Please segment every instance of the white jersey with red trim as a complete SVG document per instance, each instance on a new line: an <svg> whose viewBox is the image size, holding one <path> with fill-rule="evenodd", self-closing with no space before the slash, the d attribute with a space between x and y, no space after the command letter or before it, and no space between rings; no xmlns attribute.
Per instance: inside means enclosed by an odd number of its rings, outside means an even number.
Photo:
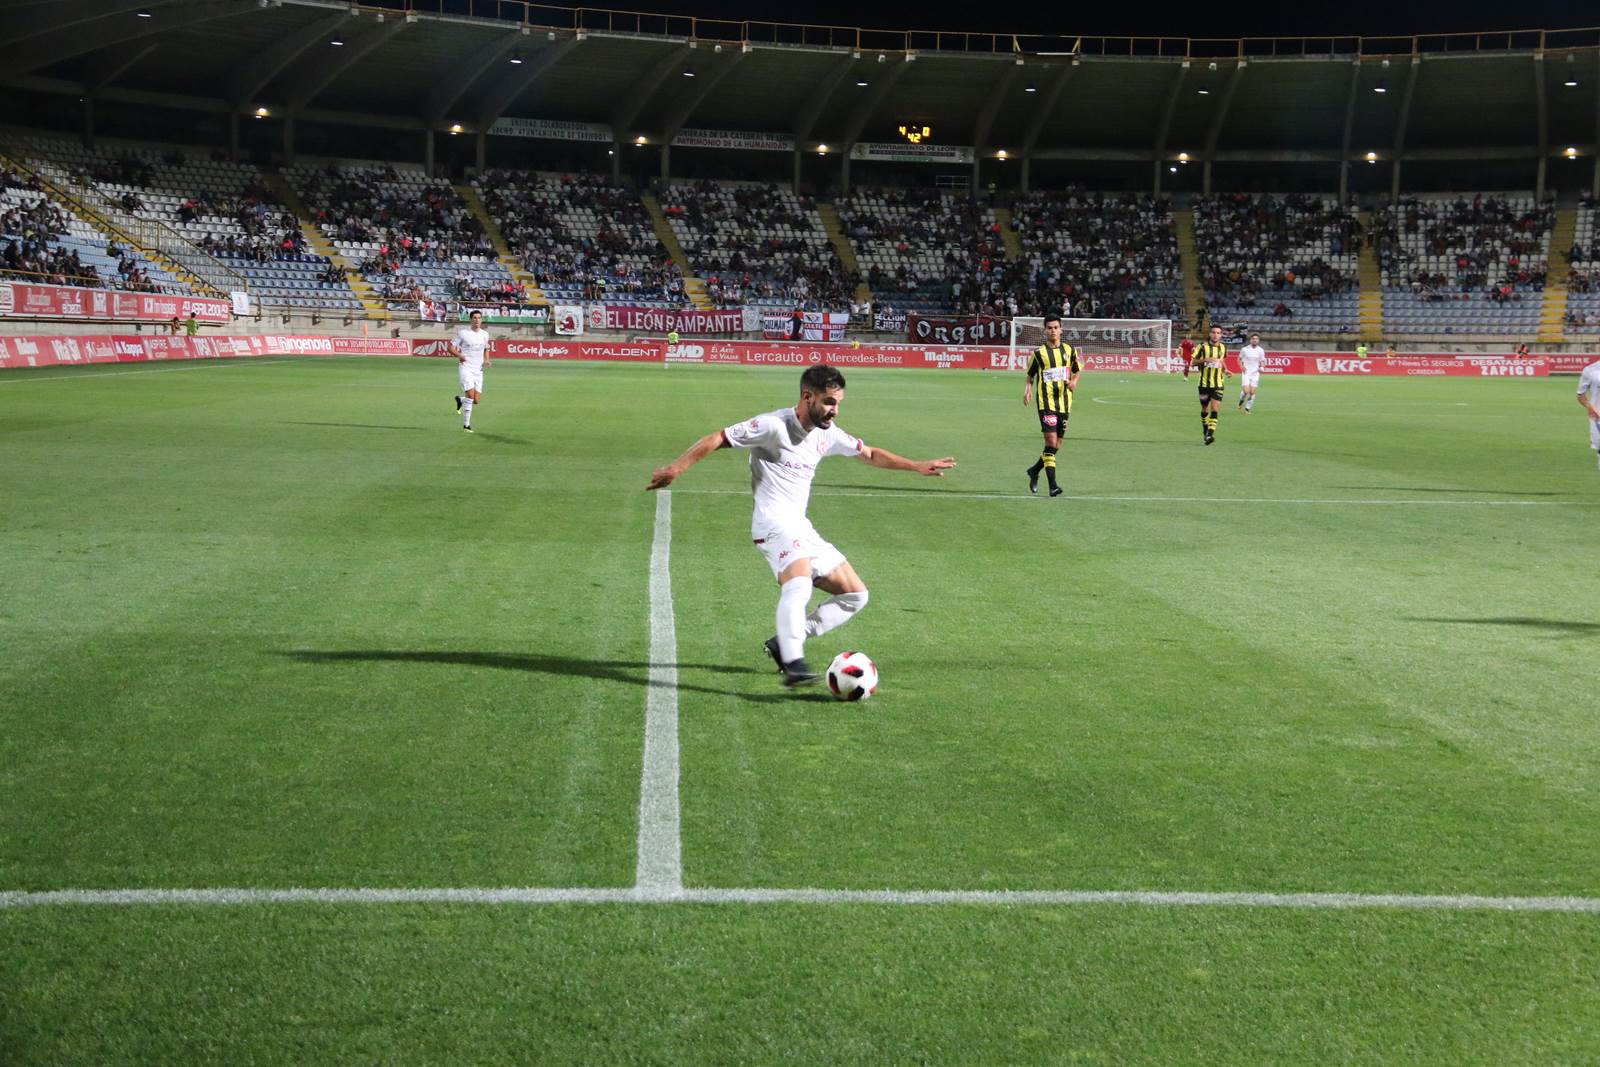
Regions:
<svg viewBox="0 0 1600 1067"><path fill-rule="evenodd" d="M818 464L827 456L862 455L865 444L835 424L825 429L817 427L805 431L793 409L784 409L756 416L723 429L723 433L730 446L749 450L754 506L752 529L762 531L805 519L811 485Z"/></svg>

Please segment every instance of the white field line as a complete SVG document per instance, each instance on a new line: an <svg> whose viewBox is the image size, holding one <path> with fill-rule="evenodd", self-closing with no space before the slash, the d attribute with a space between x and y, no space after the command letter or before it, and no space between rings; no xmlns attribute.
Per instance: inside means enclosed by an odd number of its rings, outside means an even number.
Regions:
<svg viewBox="0 0 1600 1067"><path fill-rule="evenodd" d="M1480 500L1351 499L1329 498L1255 498L1107 495L1080 495L1064 494L1060 499L1075 501L1113 503L1188 503L1221 504L1364 506L1453 507L1600 507L1600 501L1586 500L1558 501L1537 501L1502 499ZM1030 494L953 492L930 490L925 493L896 493L846 490L838 491L825 490L813 493L812 497L859 497L898 501L1037 500L1042 498ZM749 496L749 489L680 489L675 492L687 494Z"/></svg>
<svg viewBox="0 0 1600 1067"><path fill-rule="evenodd" d="M1528 912L1600 914L1600 898L1567 896L1544 897L1384 894L1321 892L1287 893L1140 891L845 890L754 888L720 888L660 890L642 885L631 888L316 888L250 889L246 888L18 891L0 892L0 911L36 907L89 906L246 906L304 904L364 905L427 904L520 905L579 904L677 904L1027 907L1106 905L1160 908L1223 907L1334 910L1372 909L1385 910Z"/></svg>
<svg viewBox="0 0 1600 1067"><path fill-rule="evenodd" d="M658 491L649 575L650 624L649 680L646 689L645 732L641 778L636 887L641 894L666 896L682 890L679 787L679 752L675 623L670 580L671 492Z"/></svg>
<svg viewBox="0 0 1600 1067"><path fill-rule="evenodd" d="M257 359L248 360L230 359L205 362L187 362L179 367L170 365L134 370L108 371L90 374L40 375L23 375L0 378L0 385L18 384L41 381L74 380L97 380L109 376L137 375L235 367L277 365L297 361L286 359Z"/></svg>

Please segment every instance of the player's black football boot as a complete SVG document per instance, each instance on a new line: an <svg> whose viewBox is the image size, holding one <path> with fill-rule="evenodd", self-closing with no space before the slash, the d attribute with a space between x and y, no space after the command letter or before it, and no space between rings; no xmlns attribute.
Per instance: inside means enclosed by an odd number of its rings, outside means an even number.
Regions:
<svg viewBox="0 0 1600 1067"><path fill-rule="evenodd" d="M802 657L791 661L783 665L782 670L783 675L782 684L787 687L795 687L814 684L820 681L820 676L812 670Z"/></svg>
<svg viewBox="0 0 1600 1067"><path fill-rule="evenodd" d="M1039 469L1031 467L1027 469L1029 492L1032 494L1037 494L1038 489L1039 473Z"/></svg>
<svg viewBox="0 0 1600 1067"><path fill-rule="evenodd" d="M783 673L784 667L779 648L777 636L773 636L765 641L763 647L774 662L778 671Z"/></svg>
<svg viewBox="0 0 1600 1067"><path fill-rule="evenodd" d="M1204 443L1208 446L1214 443L1215 435L1213 431L1207 428L1204 435Z"/></svg>
<svg viewBox="0 0 1600 1067"><path fill-rule="evenodd" d="M1064 491L1060 486L1052 486L1049 490L1048 495L1053 498L1062 495Z"/></svg>
<svg viewBox="0 0 1600 1067"><path fill-rule="evenodd" d="M459 394L454 397L456 411L460 412L463 405L462 398Z"/></svg>

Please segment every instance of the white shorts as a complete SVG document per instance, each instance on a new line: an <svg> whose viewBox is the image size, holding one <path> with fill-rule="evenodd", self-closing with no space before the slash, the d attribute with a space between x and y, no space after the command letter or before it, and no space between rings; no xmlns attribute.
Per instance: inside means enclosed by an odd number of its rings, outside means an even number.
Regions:
<svg viewBox="0 0 1600 1067"><path fill-rule="evenodd" d="M1591 447L1600 450L1600 421L1592 418L1589 421Z"/></svg>
<svg viewBox="0 0 1600 1067"><path fill-rule="evenodd" d="M481 393L483 388L483 369L481 365L475 366L468 363L458 363L458 379L461 391L473 390Z"/></svg>
<svg viewBox="0 0 1600 1067"><path fill-rule="evenodd" d="M844 555L834 546L823 538L808 521L802 520L797 523L768 527L759 531L753 531L753 540L776 577L797 559L809 558L811 562L811 576L814 581L829 574L846 561Z"/></svg>
<svg viewBox="0 0 1600 1067"><path fill-rule="evenodd" d="M1242 373L1241 382L1242 387L1254 389L1257 388L1260 378L1260 371Z"/></svg>

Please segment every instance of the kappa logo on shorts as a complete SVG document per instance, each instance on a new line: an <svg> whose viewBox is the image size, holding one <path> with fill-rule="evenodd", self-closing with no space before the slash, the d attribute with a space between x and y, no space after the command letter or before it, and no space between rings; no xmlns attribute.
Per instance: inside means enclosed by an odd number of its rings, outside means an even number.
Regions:
<svg viewBox="0 0 1600 1067"><path fill-rule="evenodd" d="M780 562L787 558L791 554L789 550L785 550L780 553L778 558Z"/></svg>
<svg viewBox="0 0 1600 1067"><path fill-rule="evenodd" d="M758 419L751 419L747 424L752 431L758 430L760 425Z"/></svg>

